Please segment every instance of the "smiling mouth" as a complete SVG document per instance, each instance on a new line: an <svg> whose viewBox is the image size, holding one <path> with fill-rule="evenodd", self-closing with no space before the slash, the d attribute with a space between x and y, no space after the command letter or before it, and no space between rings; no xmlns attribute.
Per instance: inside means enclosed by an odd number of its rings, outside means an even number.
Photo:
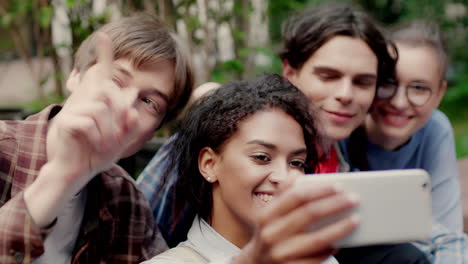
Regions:
<svg viewBox="0 0 468 264"><path fill-rule="evenodd" d="M326 112L330 114L335 115L341 117L347 118L351 118L355 115L353 114L351 114L339 112L324 110Z"/></svg>
<svg viewBox="0 0 468 264"><path fill-rule="evenodd" d="M327 114L328 118L326 119L328 119L334 123L339 124L345 124L347 123L354 118L355 114L352 114L340 112L330 111L323 109L323 111Z"/></svg>
<svg viewBox="0 0 468 264"><path fill-rule="evenodd" d="M270 202L274 197L274 196L270 194L260 193L255 193L256 198L257 197L261 200L266 203Z"/></svg>
<svg viewBox="0 0 468 264"><path fill-rule="evenodd" d="M404 126L408 123L411 118L410 116L405 115L398 113L390 112L382 109L380 112L381 116L382 116L384 121L389 124L393 126L399 127L403 127Z"/></svg>

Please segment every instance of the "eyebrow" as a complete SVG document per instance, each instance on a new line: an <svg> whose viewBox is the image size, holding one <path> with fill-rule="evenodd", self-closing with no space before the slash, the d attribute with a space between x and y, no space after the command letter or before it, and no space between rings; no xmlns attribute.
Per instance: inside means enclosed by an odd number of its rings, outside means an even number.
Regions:
<svg viewBox="0 0 468 264"><path fill-rule="evenodd" d="M276 150L277 148L274 144L268 143L264 141L260 140L254 140L247 142L247 144L251 144L260 145L271 150ZM303 148L296 150L291 153L294 155L295 155L307 153L307 149L306 148Z"/></svg>
<svg viewBox="0 0 468 264"><path fill-rule="evenodd" d="M373 79L377 79L377 76L374 74L370 74L364 73L366 74L358 74L357 77L364 78Z"/></svg>
<svg viewBox="0 0 468 264"><path fill-rule="evenodd" d="M314 66L313 69L315 71L330 71L339 72L339 71L333 68L325 66Z"/></svg>
<svg viewBox="0 0 468 264"><path fill-rule="evenodd" d="M313 69L314 72L326 71L330 72L341 73L339 70L329 67L325 66L314 66ZM364 78L368 78L377 79L377 75L376 74L368 73L360 73L355 76L357 76L361 78L364 77Z"/></svg>
<svg viewBox="0 0 468 264"><path fill-rule="evenodd" d="M431 82L427 80L419 79L415 79L417 80L413 80L410 82L408 83L422 83L428 85L430 85Z"/></svg>
<svg viewBox="0 0 468 264"><path fill-rule="evenodd" d="M292 152L293 155L306 154L307 154L307 149L305 148L301 148L303 149L299 149L297 150Z"/></svg>
<svg viewBox="0 0 468 264"><path fill-rule="evenodd" d="M169 96L162 92L157 89L157 86L155 90L153 87L147 87L143 89L147 92L144 93L147 95L156 95L162 98L166 103L167 105L169 102ZM116 69L120 72L125 75L129 78L133 78L132 74L127 70L119 65L115 65Z"/></svg>
<svg viewBox="0 0 468 264"><path fill-rule="evenodd" d="M252 140L246 143L249 144L253 144L260 145L272 150L276 149L276 146L270 143L264 142L266 141L258 140Z"/></svg>

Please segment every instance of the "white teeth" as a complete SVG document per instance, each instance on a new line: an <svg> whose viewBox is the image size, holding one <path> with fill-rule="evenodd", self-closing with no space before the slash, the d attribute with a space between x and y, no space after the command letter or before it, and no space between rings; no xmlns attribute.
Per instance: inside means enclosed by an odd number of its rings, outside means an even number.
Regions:
<svg viewBox="0 0 468 264"><path fill-rule="evenodd" d="M273 199L273 195L265 194L257 194L257 195L262 201L267 202L271 201Z"/></svg>

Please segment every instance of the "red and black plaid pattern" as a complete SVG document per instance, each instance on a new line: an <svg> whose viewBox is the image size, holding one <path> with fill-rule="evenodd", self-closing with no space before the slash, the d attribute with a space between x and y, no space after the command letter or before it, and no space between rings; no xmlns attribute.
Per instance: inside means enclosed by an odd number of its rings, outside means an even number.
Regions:
<svg viewBox="0 0 468 264"><path fill-rule="evenodd" d="M153 256L167 248L165 242L157 232L148 202L125 171L116 165L109 170L95 177L88 185L88 194L86 208L73 255L73 263L138 263ZM41 168L47 162L46 151L46 138L48 121L51 112L58 112L61 106L50 106L41 112L22 121L0 121L0 263L4 264L15 263L29 263L43 253L43 243L47 234L36 226L27 209L23 197L23 190L35 180Z"/></svg>

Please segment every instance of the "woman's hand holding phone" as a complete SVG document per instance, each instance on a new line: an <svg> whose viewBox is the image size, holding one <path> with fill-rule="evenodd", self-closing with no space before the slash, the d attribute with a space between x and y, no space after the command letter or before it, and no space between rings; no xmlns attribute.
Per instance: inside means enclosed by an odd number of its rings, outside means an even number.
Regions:
<svg viewBox="0 0 468 264"><path fill-rule="evenodd" d="M303 183L289 186L261 212L255 233L252 239L243 249L240 255L234 259L232 263L253 263L257 264L294 263L321 263L332 255L337 250L332 247L333 243L345 237L357 227L359 220L354 214L331 223L313 231L304 231L312 224L318 222L330 216L341 213L357 206L359 202L356 195L345 191L335 185L329 184L313 184Z"/></svg>

